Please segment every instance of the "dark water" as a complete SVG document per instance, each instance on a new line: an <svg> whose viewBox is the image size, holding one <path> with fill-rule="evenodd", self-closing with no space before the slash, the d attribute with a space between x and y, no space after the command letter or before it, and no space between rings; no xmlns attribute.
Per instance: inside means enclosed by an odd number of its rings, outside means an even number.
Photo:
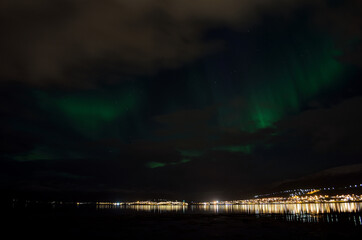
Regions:
<svg viewBox="0 0 362 240"><path fill-rule="evenodd" d="M34 238L39 239L154 239L271 239L332 239L336 237L342 239L358 239L362 234L362 203L349 203L309 204L274 204L252 205L192 205L184 207L180 206L150 206L142 205L124 206L85 204L30 204L13 208L1 217L6 220L7 226L3 225L4 232L8 231L14 239Z"/></svg>
<svg viewBox="0 0 362 240"><path fill-rule="evenodd" d="M362 202L349 202L345 203L322 203L300 204L268 204L246 205L198 205L182 206L168 205L164 206L146 205L123 205L119 206L109 205L97 205L96 208L99 211L112 211L116 214L122 214L126 213L130 214L135 213L164 214L210 214L233 215L241 214L259 217L271 216L271 217L287 221L307 222L320 223L318 222L328 223L349 222L356 226L362 226Z"/></svg>

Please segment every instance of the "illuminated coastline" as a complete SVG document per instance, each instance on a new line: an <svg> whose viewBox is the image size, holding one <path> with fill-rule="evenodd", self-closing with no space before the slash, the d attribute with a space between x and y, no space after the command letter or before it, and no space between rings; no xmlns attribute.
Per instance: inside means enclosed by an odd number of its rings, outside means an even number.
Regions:
<svg viewBox="0 0 362 240"><path fill-rule="evenodd" d="M344 195L336 195L332 196L326 195L307 195L303 196L281 197L260 198L254 199L239 200L225 201L200 202L192 203L195 205L246 205L269 204L292 204L315 203L335 203L358 202L362 202L362 195L348 194Z"/></svg>
<svg viewBox="0 0 362 240"><path fill-rule="evenodd" d="M124 205L128 206L139 205L160 206L186 206L189 204L184 201L183 202L175 201L158 201L160 202L152 201L136 201L132 202L98 202L95 204L100 205L110 205L119 206ZM80 204L82 203L78 203L76 204Z"/></svg>
<svg viewBox="0 0 362 240"><path fill-rule="evenodd" d="M329 196L330 195L307 195L303 196L281 197L260 198L240 200L222 201L200 202L193 202L189 205L200 205L204 206L215 205L250 205L273 204L299 204L322 203L341 203L358 202L362 202L362 195L349 194ZM97 205L102 205L125 206L134 206L138 205L149 206L188 206L189 203L182 201L163 201L159 202L153 201L136 201L132 202L96 202ZM77 205L86 204L88 203L77 202Z"/></svg>

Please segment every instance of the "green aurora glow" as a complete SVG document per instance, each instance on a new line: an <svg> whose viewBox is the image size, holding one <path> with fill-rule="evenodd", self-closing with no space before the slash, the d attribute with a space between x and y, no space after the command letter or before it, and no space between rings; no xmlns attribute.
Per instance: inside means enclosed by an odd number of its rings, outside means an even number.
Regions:
<svg viewBox="0 0 362 240"><path fill-rule="evenodd" d="M217 128L237 128L243 131L254 132L264 128L273 127L274 123L289 115L298 114L309 101L313 101L320 94L341 85L341 77L345 70L343 65L335 59L341 54L335 49L332 42L325 37L306 35L294 37L294 43L286 43L273 38L267 40L274 42L272 48L264 48L263 57L255 59L253 65L243 77L247 77L246 81L242 81L241 76L239 81L233 83L234 94L224 95L225 90L216 86L209 91L207 79L219 81L222 76L222 71L215 68L203 72L202 70L188 72L185 79L189 94L186 94L192 103L208 106L213 102L219 103L224 102L229 103L235 96L242 98L243 103L234 105L228 104L218 104L217 109ZM146 103L139 93L140 88L130 87L125 87L121 89L109 90L101 93L84 91L62 95L49 95L39 92L35 94L40 101L42 108L67 122L74 129L86 137L93 139L108 137L122 138L123 133L128 131L127 124L127 118L132 118L133 122L140 122L136 129L141 131L142 121L139 114L153 103ZM208 151L219 150L234 153L252 154L254 149L253 145L245 145L217 146L209 149L191 150L184 149L178 150L183 160L178 162L166 163L152 161L145 164L149 168L157 168L186 163L204 155ZM169 106L173 104L176 112L180 107L178 103L172 103L172 98L168 99L174 92L166 94L161 106L156 107L170 111ZM23 158L33 158L37 154L30 153L29 157ZM150 91L146 87L141 91Z"/></svg>
<svg viewBox="0 0 362 240"><path fill-rule="evenodd" d="M225 151L233 153L237 153L240 152L246 154L251 154L253 150L253 146L251 145L242 145L238 146L235 145L231 146L223 146L212 149L214 150L218 150Z"/></svg>
<svg viewBox="0 0 362 240"><path fill-rule="evenodd" d="M254 128L257 129L269 127L282 118L287 114L294 114L300 111L302 106L308 101L323 91L335 85L343 70L342 66L335 58L337 57L336 52L330 44L325 44L319 51L307 53L304 58L297 57L295 53L282 55L285 57L285 65L273 67L267 75L276 80L268 82L261 88L257 89L252 89L249 97L252 107L249 111L251 118L255 124ZM278 69L276 72L273 68Z"/></svg>
<svg viewBox="0 0 362 240"><path fill-rule="evenodd" d="M272 127L274 123L280 120L285 116L299 113L303 107L322 93L337 87L342 84L341 77L344 72L344 66L335 59L341 54L334 48L332 42L325 39L307 39L303 38L298 40L294 45L289 44L281 45L280 43L278 48L265 53L267 57L251 71L248 77L251 80L240 86L241 90L239 95L243 96L245 104L236 108L225 105L218 108L219 118L219 125L222 127L237 127L241 130L245 131L254 132L260 129ZM232 114L232 118L227 116Z"/></svg>
<svg viewBox="0 0 362 240"><path fill-rule="evenodd" d="M153 168L151 169L156 168L167 166L166 165L165 163L157 162L149 162L145 165L149 168Z"/></svg>
<svg viewBox="0 0 362 240"><path fill-rule="evenodd" d="M343 65L336 60L341 53L335 49L332 42L325 38L318 36L303 36L295 39L295 44L284 44L276 42L276 47L265 53L267 57L263 58L256 68L250 70L249 78L254 81L240 82L238 95L243 97L245 104L235 104L237 105L222 104L217 107L218 117L218 127L228 127L237 128L243 131L254 132L264 128L273 127L274 123L289 115L298 114L309 101L313 101L320 94L335 88L342 84L341 78L345 70ZM205 154L205 152L215 150L226 151L232 153L237 153L252 154L255 147L254 145L249 144L247 145L240 145L220 146L209 149L199 150L185 150L179 151L182 157L189 158L190 161ZM205 95L198 93L203 86L197 83L190 84L191 92L195 92L197 101L204 101ZM160 163L153 163L148 167L152 168L168 166L170 164ZM194 72L198 77L192 77L193 80L206 78L199 72ZM220 80L216 79L219 74L210 74L210 79ZM219 98L216 90L212 97L218 101ZM230 101L229 97L226 101Z"/></svg>
<svg viewBox="0 0 362 240"><path fill-rule="evenodd" d="M191 161L191 159L185 158L184 157L181 161L168 163L157 162L151 161L153 162L148 162L146 165L147 167L152 169L157 168L173 165L177 165L187 163Z"/></svg>
<svg viewBox="0 0 362 240"><path fill-rule="evenodd" d="M140 106L141 102L140 96L132 89L127 89L115 93L103 94L76 93L58 97L49 96L43 93L37 93L38 98L41 100L43 108L50 112L60 112L63 119L64 117L70 125L79 132L88 137L95 138L109 129L124 129L126 126L124 119L135 114Z"/></svg>

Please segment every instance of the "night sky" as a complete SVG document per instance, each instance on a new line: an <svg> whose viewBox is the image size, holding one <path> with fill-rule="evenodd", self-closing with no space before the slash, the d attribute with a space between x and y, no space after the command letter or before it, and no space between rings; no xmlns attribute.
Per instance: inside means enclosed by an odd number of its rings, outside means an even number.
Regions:
<svg viewBox="0 0 362 240"><path fill-rule="evenodd" d="M362 167L362 1L358 0L141 0L2 0L0 4L0 134L0 190L14 196L61 198L115 199L119 200L165 198L194 200L237 199L252 193L270 191L289 183L301 181L309 176L350 174L362 177Z"/></svg>

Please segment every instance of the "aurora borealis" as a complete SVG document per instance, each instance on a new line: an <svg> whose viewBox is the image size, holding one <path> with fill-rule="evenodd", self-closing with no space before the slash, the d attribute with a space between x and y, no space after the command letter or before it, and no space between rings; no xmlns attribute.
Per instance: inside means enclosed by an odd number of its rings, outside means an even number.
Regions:
<svg viewBox="0 0 362 240"><path fill-rule="evenodd" d="M130 89L122 89L118 91L112 91L105 93L93 93L85 94L81 93L77 94L69 94L61 96L47 96L43 93L34 94L39 97L40 106L42 104L46 112L53 112L63 118L77 131L90 137L104 133L108 127L118 126L118 128L122 128L121 121L128 116L131 116L139 106L141 97L137 95L137 90L129 88Z"/></svg>
<svg viewBox="0 0 362 240"><path fill-rule="evenodd" d="M361 163L361 121L362 94L360 62L349 55L352 51L358 52L362 36L357 29L361 22L352 22L347 33L327 25L319 19L322 15L331 22L346 21L333 15L337 8L348 9L361 4L356 1L298 1L267 3L263 1L236 3L232 1L212 2L221 9L217 11L200 0L192 4L187 0L181 8L177 1L132 4L125 1L108 0L101 4L95 0L70 2L60 0L61 9L51 18L45 13L54 13L54 5L37 0L32 5L19 0L17 5L7 0L3 11L14 11L13 18L4 13L4 19L9 19L5 30L11 40L4 39L1 44L8 61L1 60L1 133L2 137L0 178L2 187L12 193L44 192L49 194L75 192L84 193L105 193L120 199L142 196L184 196L191 198L238 196L254 190L274 187L283 182L300 178L330 168ZM27 20L27 30L18 24ZM120 19L118 12L125 14Z"/></svg>

